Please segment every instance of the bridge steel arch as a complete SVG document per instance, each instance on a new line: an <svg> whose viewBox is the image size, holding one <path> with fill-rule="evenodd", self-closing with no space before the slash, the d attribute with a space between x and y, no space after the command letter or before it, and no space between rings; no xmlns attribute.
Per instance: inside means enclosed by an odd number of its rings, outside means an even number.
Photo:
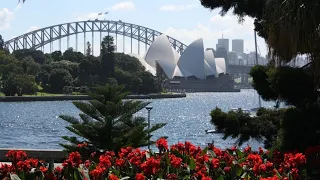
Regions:
<svg viewBox="0 0 320 180"><path fill-rule="evenodd" d="M146 46L151 44L156 38L162 34L162 33L152 29L138 25L124 22L120 21L104 20L96 20L94 21L90 20L88 21L83 21L60 24L47 27L30 32L19 36L5 42L4 44L7 49L11 51L22 49L35 49L44 48L44 46L50 43L50 51L52 51L52 42L58 40L59 40L59 46L61 51L61 39L67 37L67 46L69 49L69 36L76 35L76 47L78 44L78 34L83 33L84 35L84 43L86 43L86 36L87 32L92 32L92 42L94 38L94 32L100 32L100 42L101 40L102 32L113 33L111 34L122 35L131 38L131 53L132 51L132 39L134 39L145 44ZM185 50L187 46L183 43L169 36L167 36L172 46L177 52L181 54ZM138 43L138 50L140 53L140 46ZM76 49L78 51L77 46ZM93 47L93 41L92 44Z"/></svg>

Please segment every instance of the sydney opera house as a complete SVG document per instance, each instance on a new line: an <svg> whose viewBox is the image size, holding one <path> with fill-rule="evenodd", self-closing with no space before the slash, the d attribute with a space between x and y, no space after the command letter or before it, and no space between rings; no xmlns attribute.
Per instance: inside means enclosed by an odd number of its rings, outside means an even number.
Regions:
<svg viewBox="0 0 320 180"><path fill-rule="evenodd" d="M136 54L128 54L137 58L145 68L149 72L156 76L160 76L165 77L164 86L167 90L175 91L208 92L220 92L235 91L233 78L227 74L227 65L224 58L215 58L213 49L204 49L203 41L201 38L196 40L189 45L180 56L177 51L173 49L166 35L163 34L156 39L150 46L143 58Z"/></svg>

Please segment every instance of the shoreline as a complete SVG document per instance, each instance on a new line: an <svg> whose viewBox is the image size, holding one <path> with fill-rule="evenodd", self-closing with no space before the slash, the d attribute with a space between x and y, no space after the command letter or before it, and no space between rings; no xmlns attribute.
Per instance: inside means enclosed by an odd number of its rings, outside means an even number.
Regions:
<svg viewBox="0 0 320 180"><path fill-rule="evenodd" d="M6 96L0 97L0 102L19 102L38 101L65 101L84 100L92 100L92 98L90 96L86 95L63 95L59 96ZM129 95L124 99L155 99L174 98L184 98L187 96L186 93L178 93L174 94L158 94L138 95Z"/></svg>

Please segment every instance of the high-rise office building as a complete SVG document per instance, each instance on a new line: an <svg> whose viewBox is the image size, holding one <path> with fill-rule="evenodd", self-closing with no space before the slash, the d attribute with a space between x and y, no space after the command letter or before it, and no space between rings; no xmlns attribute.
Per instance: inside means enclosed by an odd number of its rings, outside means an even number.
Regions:
<svg viewBox="0 0 320 180"><path fill-rule="evenodd" d="M232 51L233 51L239 54L243 54L244 50L244 40L242 39L235 39L233 40L232 41Z"/></svg>
<svg viewBox="0 0 320 180"><path fill-rule="evenodd" d="M229 39L227 39L221 38L223 39L218 39L217 49L220 48L225 48L228 53L229 51Z"/></svg>

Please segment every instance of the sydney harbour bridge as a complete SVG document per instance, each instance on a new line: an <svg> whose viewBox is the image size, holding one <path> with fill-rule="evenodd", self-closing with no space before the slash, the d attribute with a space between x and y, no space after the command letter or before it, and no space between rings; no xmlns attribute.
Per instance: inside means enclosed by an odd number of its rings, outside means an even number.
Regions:
<svg viewBox="0 0 320 180"><path fill-rule="evenodd" d="M66 38L67 43L66 44L67 48L72 47L69 45L73 44L76 51L81 51L83 50L78 48L82 45L84 54L86 50L86 43L91 40L92 49L94 49L94 42L97 38L95 35L98 34L98 40L100 46L103 37L103 33L108 35L111 34L115 37L116 46L119 46L118 41L118 36L122 36L123 43L122 45L124 53L125 51L126 37L129 42L129 52L140 54L141 50L147 51L148 48L156 38L162 34L161 32L142 26L130 23L120 21L104 20L90 20L88 21L83 21L60 24L39 29L16 37L5 42L5 47L10 51L25 49L36 49L44 51L45 47L49 46L50 53L56 50L62 50L62 44L65 45L61 40ZM251 66L229 65L228 71L236 77L242 77L245 83L247 82L247 75L251 68ZM186 49L187 45L172 37L168 36L168 38L173 48L180 54ZM71 42L70 36L75 36L75 42ZM133 52L133 46L137 46L137 52ZM58 48L52 44L58 42ZM83 42L79 42L79 39L83 39ZM94 51L91 51L92 55L94 55Z"/></svg>

